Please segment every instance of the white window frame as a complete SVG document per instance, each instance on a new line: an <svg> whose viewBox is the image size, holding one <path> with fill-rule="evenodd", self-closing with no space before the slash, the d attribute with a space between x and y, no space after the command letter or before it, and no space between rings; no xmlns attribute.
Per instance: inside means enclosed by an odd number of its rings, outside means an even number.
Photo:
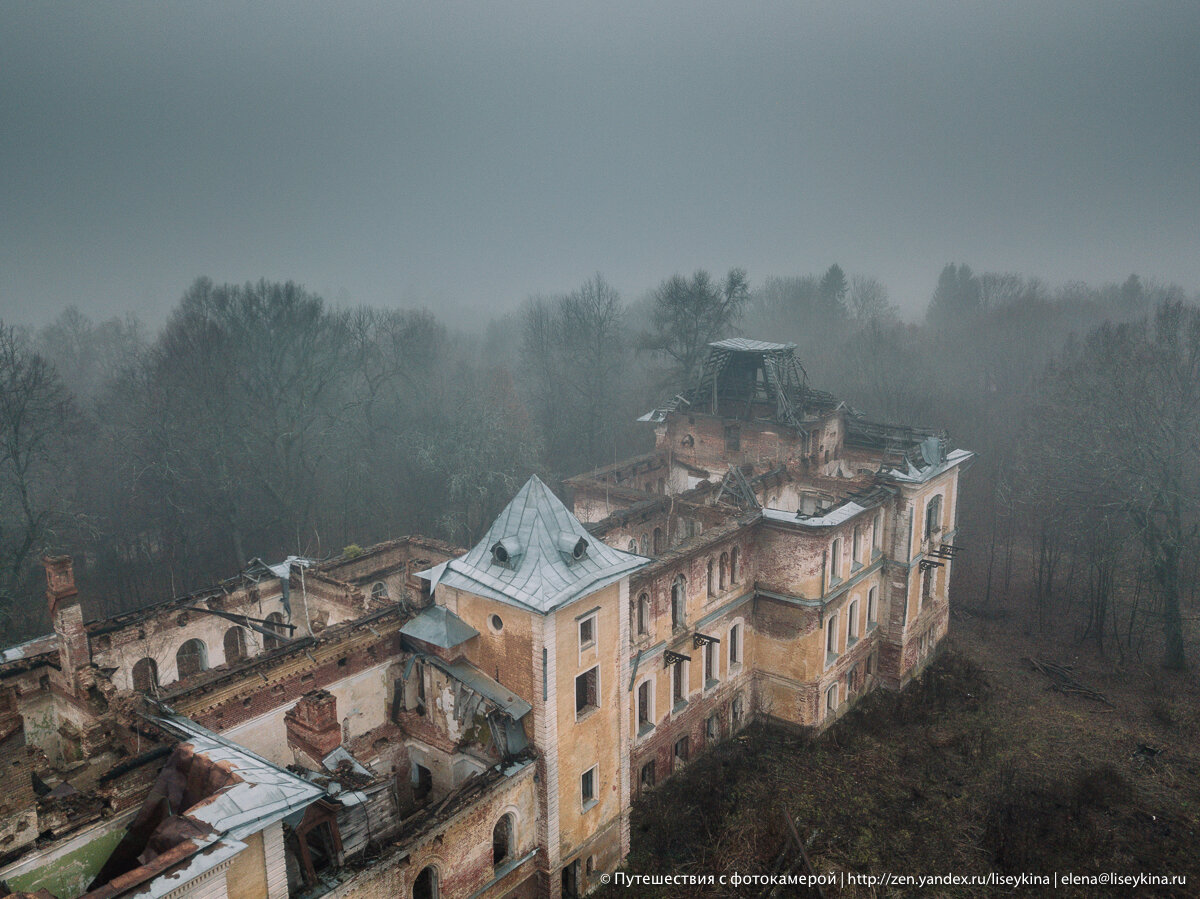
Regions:
<svg viewBox="0 0 1200 899"><path fill-rule="evenodd" d="M594 612L584 616L578 622L577 633L579 640L579 650L581 654L586 650L595 648L598 644L598 613ZM583 634L584 626L590 623L591 627L591 639L585 642Z"/></svg>
<svg viewBox="0 0 1200 899"><path fill-rule="evenodd" d="M585 813L591 809L598 805L599 787L598 764L595 764L580 774L580 782L581 811ZM590 773L591 781L592 796L589 798L584 795L584 780Z"/></svg>
<svg viewBox="0 0 1200 899"><path fill-rule="evenodd" d="M727 654L727 671L731 673L741 668L744 657L744 647L743 643L744 625L743 619L737 619L730 624L727 636L728 649Z"/></svg>
<svg viewBox="0 0 1200 899"><path fill-rule="evenodd" d="M653 732L657 725L656 690L656 683L657 679L653 674L640 680L637 685L634 695L635 706L634 711L635 724L634 729L635 739L648 735ZM648 703L649 717L644 731L640 716L640 696L643 686L648 686Z"/></svg>

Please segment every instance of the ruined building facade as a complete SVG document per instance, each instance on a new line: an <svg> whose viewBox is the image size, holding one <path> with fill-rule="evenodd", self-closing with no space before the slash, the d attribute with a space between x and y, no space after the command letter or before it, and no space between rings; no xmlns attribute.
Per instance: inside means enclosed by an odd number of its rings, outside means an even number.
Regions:
<svg viewBox="0 0 1200 899"><path fill-rule="evenodd" d="M69 558L45 560L54 633L0 652L0 880L9 891L68 899L124 896L283 899L289 896L487 897L583 895L629 851L631 804L715 742L758 720L823 729L872 688L899 689L921 670L947 631L949 582L956 554L958 476L972 456L933 432L876 424L809 384L790 346L738 339L714 343L698 384L643 418L657 436L653 452L566 481L570 507L536 477L529 481L469 551L414 536L324 561L293 558L271 565L258 562L216 586L112 619L84 621Z"/></svg>

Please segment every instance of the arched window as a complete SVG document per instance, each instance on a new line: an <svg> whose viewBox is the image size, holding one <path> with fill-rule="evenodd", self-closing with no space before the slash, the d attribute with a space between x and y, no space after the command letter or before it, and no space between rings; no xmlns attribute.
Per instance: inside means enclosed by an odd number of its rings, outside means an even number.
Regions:
<svg viewBox="0 0 1200 899"><path fill-rule="evenodd" d="M646 556L650 556L650 546L649 539L647 534L643 534L640 541L641 549L641 555Z"/></svg>
<svg viewBox="0 0 1200 899"><path fill-rule="evenodd" d="M838 707L838 684L835 683L826 690L826 709L828 713L832 713L836 711Z"/></svg>
<svg viewBox="0 0 1200 899"><path fill-rule="evenodd" d="M728 553L724 552L720 554L719 565L719 590L724 591L727 585L727 577L729 561Z"/></svg>
<svg viewBox="0 0 1200 899"><path fill-rule="evenodd" d="M672 627L679 628L684 626L686 611L686 582L685 577L681 574L676 576L672 584L671 593Z"/></svg>
<svg viewBox="0 0 1200 899"><path fill-rule="evenodd" d="M276 634L283 634L285 629L281 626L284 624L284 618L281 612L271 612L265 619L267 629ZM284 641L278 636L264 635L264 650L270 650L275 649L282 645Z"/></svg>
<svg viewBox="0 0 1200 899"><path fill-rule="evenodd" d="M656 556L660 554L663 550L663 533L661 527L656 527L653 531L653 551Z"/></svg>
<svg viewBox="0 0 1200 899"><path fill-rule="evenodd" d="M630 538L627 549L629 553L638 554L638 544L636 538Z"/></svg>
<svg viewBox="0 0 1200 899"><path fill-rule="evenodd" d="M158 679L157 666L154 659L147 657L140 660L134 665L132 671L133 689L138 692L155 694L158 687Z"/></svg>
<svg viewBox="0 0 1200 899"><path fill-rule="evenodd" d="M386 602L390 599L388 588L385 582L380 581L375 583L371 589L371 595L372 599L377 601Z"/></svg>
<svg viewBox="0 0 1200 899"><path fill-rule="evenodd" d="M708 597L716 596L715 571L714 560L710 557L707 562L706 571L706 586Z"/></svg>
<svg viewBox="0 0 1200 899"><path fill-rule="evenodd" d="M247 643L244 629L236 625L229 628L224 635L223 644L226 663L234 663L247 657Z"/></svg>
<svg viewBox="0 0 1200 899"><path fill-rule="evenodd" d="M438 873L435 867L431 865L422 869L414 880L412 893L413 899L438 899L439 893Z"/></svg>
<svg viewBox="0 0 1200 899"><path fill-rule="evenodd" d="M508 813L502 816L496 823L493 830L493 866L499 866L508 860L513 856L515 847L515 824L512 813Z"/></svg>
<svg viewBox="0 0 1200 899"><path fill-rule="evenodd" d="M207 648L204 642L197 638L193 638L181 645L176 654L178 677L182 679L203 671L208 668Z"/></svg>
<svg viewBox="0 0 1200 899"><path fill-rule="evenodd" d="M942 510L942 498L940 494L931 498L926 508L925 539L931 539L941 532Z"/></svg>
<svg viewBox="0 0 1200 899"><path fill-rule="evenodd" d="M730 579L731 583L735 584L739 582L740 575L739 568L739 549L735 545L730 552Z"/></svg>
<svg viewBox="0 0 1200 899"><path fill-rule="evenodd" d="M636 620L637 632L639 636L643 636L649 633L650 606L648 593L643 592L638 597L636 613Z"/></svg>

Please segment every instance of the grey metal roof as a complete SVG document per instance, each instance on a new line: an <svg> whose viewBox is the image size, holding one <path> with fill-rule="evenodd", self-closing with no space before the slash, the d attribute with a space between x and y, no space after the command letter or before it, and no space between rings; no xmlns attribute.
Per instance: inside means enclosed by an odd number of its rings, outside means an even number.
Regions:
<svg viewBox="0 0 1200 899"><path fill-rule="evenodd" d="M435 585L442 584L545 614L577 598L612 583L650 563L648 558L613 549L591 535L542 481L535 476L524 485L477 544L464 555L447 563L439 578L432 569L421 573ZM509 564L500 564L493 559L493 547L501 541L514 549ZM562 547L579 539L587 541L586 555L574 560Z"/></svg>
<svg viewBox="0 0 1200 899"><path fill-rule="evenodd" d="M780 344L745 338L730 338L709 343L709 347L738 352L783 352L797 349L797 345L793 343Z"/></svg>
<svg viewBox="0 0 1200 899"><path fill-rule="evenodd" d="M469 625L451 611L443 606L434 605L422 611L401 628L399 633L445 649L453 648L478 635L478 631Z"/></svg>

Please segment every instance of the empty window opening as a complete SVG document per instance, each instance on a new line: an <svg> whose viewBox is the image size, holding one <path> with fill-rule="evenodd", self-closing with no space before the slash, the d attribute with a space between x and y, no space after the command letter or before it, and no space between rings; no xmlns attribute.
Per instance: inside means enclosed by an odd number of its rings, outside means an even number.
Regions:
<svg viewBox="0 0 1200 899"><path fill-rule="evenodd" d="M596 789L597 769L594 767L582 773L581 780L581 799L585 806L596 801Z"/></svg>
<svg viewBox="0 0 1200 899"><path fill-rule="evenodd" d="M371 596L374 601L386 602L390 599L387 584L381 581L375 583L371 589Z"/></svg>
<svg viewBox="0 0 1200 899"><path fill-rule="evenodd" d="M941 532L942 528L941 524L942 518L942 498L940 494L932 498L929 502L926 509L925 534L926 539L931 539Z"/></svg>
<svg viewBox="0 0 1200 899"><path fill-rule="evenodd" d="M643 593L638 596L637 613L637 631L638 635L643 636L649 634L649 597L647 593Z"/></svg>
<svg viewBox="0 0 1200 899"><path fill-rule="evenodd" d="M735 545L730 552L730 583L736 584L740 581L739 560L739 549Z"/></svg>
<svg viewBox="0 0 1200 899"><path fill-rule="evenodd" d="M513 817L510 813L502 816L496 823L493 830L493 866L500 866L513 856L515 847L515 830Z"/></svg>
<svg viewBox="0 0 1200 899"><path fill-rule="evenodd" d="M684 661L680 661L673 664L672 679L672 700L674 705L677 706L686 701L687 695L687 676L686 667L687 663Z"/></svg>
<svg viewBox="0 0 1200 899"><path fill-rule="evenodd" d="M590 669L577 677L575 682L576 716L579 717L598 707L598 666Z"/></svg>
<svg viewBox="0 0 1200 899"><path fill-rule="evenodd" d="M727 575L729 563L728 553L723 552L720 556L719 561L719 574L718 585L720 591L725 591L727 584Z"/></svg>
<svg viewBox="0 0 1200 899"><path fill-rule="evenodd" d="M433 783L432 771L424 766L414 762L412 772L413 797L416 802L422 802L432 793Z"/></svg>
<svg viewBox="0 0 1200 899"><path fill-rule="evenodd" d="M877 622L877 588L873 587L868 591L867 604L867 617L868 627Z"/></svg>
<svg viewBox="0 0 1200 899"><path fill-rule="evenodd" d="M652 760L642 766L639 779L642 789L651 789L655 786L656 782L655 762Z"/></svg>
<svg viewBox="0 0 1200 899"><path fill-rule="evenodd" d="M827 664L837 657L837 617L835 613L826 621L826 648Z"/></svg>
<svg viewBox="0 0 1200 899"><path fill-rule="evenodd" d="M439 895L438 886L438 875L436 869L432 866L428 866L421 870L414 881L412 893L413 899L438 899Z"/></svg>
<svg viewBox="0 0 1200 899"><path fill-rule="evenodd" d="M682 767L688 761L689 749L689 738L686 735L675 742L673 750L673 758L676 768Z"/></svg>
<svg viewBox="0 0 1200 899"><path fill-rule="evenodd" d="M579 638L580 650L585 649L594 645L596 641L596 615L591 615L579 622Z"/></svg>
<svg viewBox="0 0 1200 899"><path fill-rule="evenodd" d="M742 695L734 696L731 705L731 719L732 725L735 729L740 727L744 719L744 701Z"/></svg>
<svg viewBox="0 0 1200 899"><path fill-rule="evenodd" d="M718 679L719 675L718 671L717 650L718 643L713 642L707 642L704 647L704 673L706 686L715 683Z"/></svg>
<svg viewBox="0 0 1200 899"><path fill-rule="evenodd" d="M719 741L719 724L717 715L714 713L706 719L705 729L706 741L711 744Z"/></svg>
<svg viewBox="0 0 1200 899"><path fill-rule="evenodd" d="M826 690L826 708L827 712L832 713L836 711L838 707L838 685L835 683Z"/></svg>
<svg viewBox="0 0 1200 899"><path fill-rule="evenodd" d="M208 666L207 648L203 641L197 638L193 638L181 645L176 655L178 677L182 679L206 670Z"/></svg>
<svg viewBox="0 0 1200 899"><path fill-rule="evenodd" d="M266 616L265 623L266 628L273 633L270 635L264 635L263 640L264 650L270 650L275 649L282 645L284 641L281 636L284 632L284 616L278 612L272 612Z"/></svg>
<svg viewBox="0 0 1200 899"><path fill-rule="evenodd" d="M561 874L561 894L564 899L577 899L580 895L580 861L576 859L563 868Z"/></svg>
<svg viewBox="0 0 1200 899"><path fill-rule="evenodd" d="M226 630L223 639L223 646L226 663L234 663L247 657L247 643L244 628L235 625Z"/></svg>
<svg viewBox="0 0 1200 899"><path fill-rule="evenodd" d="M836 583L839 579L842 544L840 537L832 541L829 560L829 581L830 585Z"/></svg>
<svg viewBox="0 0 1200 899"><path fill-rule="evenodd" d="M847 634L848 640L857 640L859 636L858 621L859 602L855 600L848 605L848 617Z"/></svg>
<svg viewBox="0 0 1200 899"><path fill-rule="evenodd" d="M707 596L711 597L715 596L717 592L715 577L715 568L714 561L711 557L707 562L706 577Z"/></svg>
<svg viewBox="0 0 1200 899"><path fill-rule="evenodd" d="M653 693L653 686L652 681L646 680L638 687L638 721L639 733L643 733L654 726Z"/></svg>
<svg viewBox="0 0 1200 899"><path fill-rule="evenodd" d="M742 628L740 624L735 624L730 628L729 637L729 660L730 668L740 664L742 653L741 640Z"/></svg>
<svg viewBox="0 0 1200 899"><path fill-rule="evenodd" d="M663 534L661 526L653 529L653 551L656 556L660 554L663 550Z"/></svg>

